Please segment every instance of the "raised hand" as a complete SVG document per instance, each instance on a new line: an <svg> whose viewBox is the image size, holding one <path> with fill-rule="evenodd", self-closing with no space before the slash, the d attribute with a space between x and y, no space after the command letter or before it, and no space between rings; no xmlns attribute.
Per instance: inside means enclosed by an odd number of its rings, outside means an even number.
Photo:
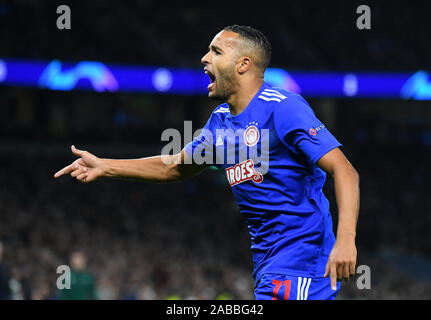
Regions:
<svg viewBox="0 0 431 320"><path fill-rule="evenodd" d="M72 144L71 149L73 154L79 158L69 165L60 170L54 174L54 178L58 178L63 175L68 174L80 181L84 183L91 182L103 175L103 163L101 159L90 153L86 151L80 150L76 148Z"/></svg>

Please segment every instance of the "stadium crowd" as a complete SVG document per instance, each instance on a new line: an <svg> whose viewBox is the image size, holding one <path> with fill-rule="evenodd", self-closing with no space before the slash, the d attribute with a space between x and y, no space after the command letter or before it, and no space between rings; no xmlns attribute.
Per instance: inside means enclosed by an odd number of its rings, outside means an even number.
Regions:
<svg viewBox="0 0 431 320"><path fill-rule="evenodd" d="M2 221L0 229L3 251L1 274L12 291L5 295L10 298L46 299L65 298L56 287L57 266L70 264L70 255L78 250L87 257L87 270L95 280L95 296L99 299L232 298L253 299L253 287L250 242L246 225L237 208L223 172L211 170L183 184L150 185L135 181L99 180L92 184L80 184L67 177L55 181L51 175L73 159L68 146L73 143L104 157L135 157L159 154L161 132L168 127L181 129L184 120L192 120L195 129L202 125L213 104L204 97L150 96L117 94L101 95L78 92L62 93L3 87L0 91L2 104L0 122L0 166L0 210ZM361 175L361 205L357 237L358 265L370 265L372 277L370 290L358 290L355 279L344 285L338 299L431 298L430 280L417 278L384 259L382 253L389 251L399 256L416 254L430 259L431 241L429 234L431 203L428 192L431 188L427 173L430 154L428 109L426 103L339 100L335 103L337 115L333 124L336 135L344 145L344 150ZM337 218L332 179L328 177L324 192L330 201L335 225ZM322 110L322 101L316 99L310 102L317 112ZM389 105L391 116L385 114Z"/></svg>
<svg viewBox="0 0 431 320"><path fill-rule="evenodd" d="M80 185L66 179L55 181L52 177L52 169L70 159L64 158L49 159L43 157L13 160L3 159L2 164L8 167L2 173L1 207L2 217L1 232L5 249L4 260L11 272L12 277L24 285L29 284L32 299L56 297L56 268L60 265L69 265L69 255L76 250L84 252L88 260L88 268L97 278L98 298L133 298L160 299L174 294L184 298L213 298L225 292L240 298L248 298L251 292L249 277L250 268L245 227L228 194L229 190L223 185L219 188L207 179L172 185L146 185L141 183L120 181L101 181L91 185ZM15 178L8 182L9 178L17 174ZM207 192L197 192L203 188Z"/></svg>
<svg viewBox="0 0 431 320"><path fill-rule="evenodd" d="M101 180L91 184L81 184L67 177L54 181L53 174L73 159L68 148L71 143L105 157L147 156L159 153L160 134L164 129L173 127L182 130L184 120L193 120L194 130L203 125L214 104L204 97L164 96L119 93L103 94L76 92L55 92L22 88L0 87L0 299L68 299L57 287L57 266L72 265L71 257L78 251L86 257L85 272L94 284L94 296L98 299L253 299L253 287L250 242L246 225L237 208L223 172L211 170L185 183L160 185L144 184L137 181ZM427 33L428 9L407 4L372 5L372 31L356 30L357 2L343 1L329 10L326 3L319 1L308 7L295 0L285 7L266 5L261 11L254 8L245 12L238 2L226 6L214 2L210 11L205 4L178 2L167 8L163 2L144 0L120 4L98 0L72 6L72 31L58 31L55 26L57 1L0 1L0 57L33 59L94 60L114 63L201 68L200 60L214 34L228 24L252 24L266 33L273 46L272 66L300 70L415 70L427 66L431 43ZM336 100L334 131L361 178L361 206L357 233L358 265L368 265L371 270L371 289L361 290L355 285L359 275L344 285L337 299L431 299L431 280L426 277L419 278L413 269L409 272L384 258L387 252L400 257L415 255L431 260L431 204L428 160L431 156L430 107L424 102L412 102L357 100ZM325 193L330 201L335 225L337 218L332 179L328 176ZM317 98L311 105L319 106Z"/></svg>
<svg viewBox="0 0 431 320"><path fill-rule="evenodd" d="M403 70L418 69L427 64L431 45L428 39L428 11L424 2L419 7L412 2L381 1L370 4L372 21L371 30L361 31L356 26L358 1L340 1L336 6L320 1L305 2L298 0L283 2L267 3L257 10L254 5L243 5L242 1L212 3L210 8L205 2L185 1L168 3L152 0L135 0L119 5L115 2L98 0L82 3L70 3L72 30L57 30L56 21L60 14L55 13L59 3L55 1L18 1L0 1L0 38L5 40L0 47L0 57L16 57L41 59L86 60L147 65L169 65L179 67L201 67L200 60L213 36L226 25L237 24L253 25L265 33L273 45L272 66L293 69L312 69L341 70L352 69L385 70L390 69ZM12 37L9 30L14 30Z"/></svg>
<svg viewBox="0 0 431 320"><path fill-rule="evenodd" d="M87 256L87 269L95 278L97 299L163 299L167 298L198 299L232 298L239 299L252 299L253 290L250 244L245 223L238 210L222 172L211 170L186 183L159 185L144 184L136 181L100 180L92 184L81 184L68 178L54 180L51 175L57 168L70 161L70 156L35 155L31 156L13 154L0 157L1 167L0 211L2 218L0 229L4 250L3 262L10 270L12 298L51 299L60 297L56 284L58 265L69 265L69 255L79 250ZM363 298L386 299L418 299L431 298L431 281L423 282L400 271L380 258L379 254L388 248L396 252L425 255L430 252L431 244L428 233L430 201L427 197L429 182L424 175L426 163L418 161L414 167L409 166L412 155L420 159L425 154L400 155L399 150L372 151L373 157L353 157L361 173L362 206L358 228L358 265L369 265L372 274L371 290L359 290L356 286L356 278L344 285L338 299L359 299ZM331 201L333 215L335 221L334 197L330 177L324 190ZM405 167L410 168L394 175L394 170ZM366 150L358 150L355 154L363 154Z"/></svg>

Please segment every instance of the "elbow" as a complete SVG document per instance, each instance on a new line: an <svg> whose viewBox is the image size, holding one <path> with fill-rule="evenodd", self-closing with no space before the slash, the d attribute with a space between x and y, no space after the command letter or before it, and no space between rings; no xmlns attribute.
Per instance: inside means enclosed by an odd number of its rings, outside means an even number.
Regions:
<svg viewBox="0 0 431 320"><path fill-rule="evenodd" d="M357 181L358 185L359 183L360 178L359 174L355 168L351 165L350 168L351 166L351 173L355 181Z"/></svg>
<svg viewBox="0 0 431 320"><path fill-rule="evenodd" d="M167 182L177 182L182 180L182 176L180 171L179 164L173 163L174 164L170 164L165 167L165 176L164 180Z"/></svg>
<svg viewBox="0 0 431 320"><path fill-rule="evenodd" d="M358 193L360 189L360 177L357 171L355 170L354 178L356 189L357 187Z"/></svg>
<svg viewBox="0 0 431 320"><path fill-rule="evenodd" d="M338 177L342 177L343 181L345 178L349 177L349 180L353 181L354 185L359 185L360 179L359 173L357 171L350 163L349 164L341 166L336 167L331 173L334 179Z"/></svg>
<svg viewBox="0 0 431 320"><path fill-rule="evenodd" d="M360 182L360 178L359 174L355 169L357 183L359 184Z"/></svg>
<svg viewBox="0 0 431 320"><path fill-rule="evenodd" d="M169 182L179 182L184 180L184 176L181 169L182 168L181 164L182 162L181 154L175 154L177 155L170 156L166 162L165 163L164 177L164 181Z"/></svg>
<svg viewBox="0 0 431 320"><path fill-rule="evenodd" d="M359 187L360 179L359 173L357 171L353 166L350 166L350 173L349 173L352 178L352 180L355 182L353 183Z"/></svg>

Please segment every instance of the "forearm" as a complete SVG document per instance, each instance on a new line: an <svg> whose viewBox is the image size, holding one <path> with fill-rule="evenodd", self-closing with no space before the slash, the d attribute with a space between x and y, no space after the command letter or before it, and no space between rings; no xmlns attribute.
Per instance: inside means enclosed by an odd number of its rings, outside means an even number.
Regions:
<svg viewBox="0 0 431 320"><path fill-rule="evenodd" d="M318 162L318 166L333 176L334 180L335 191L338 208L338 224L336 241L328 260L324 277L331 276L331 288L336 291L336 279L347 278L351 275L355 274L355 270L357 253L355 242L356 234L356 228L359 210L359 175L338 147L323 156Z"/></svg>
<svg viewBox="0 0 431 320"><path fill-rule="evenodd" d="M359 210L360 199L359 176L353 167L347 166L334 172L334 181L336 197L338 209L338 218L337 239L352 241L354 241L356 236L356 228Z"/></svg>
<svg viewBox="0 0 431 320"><path fill-rule="evenodd" d="M175 156L155 156L146 158L121 160L119 159L101 159L103 170L103 176L114 178L137 179L155 183L172 182L181 180L181 176L175 164Z"/></svg>

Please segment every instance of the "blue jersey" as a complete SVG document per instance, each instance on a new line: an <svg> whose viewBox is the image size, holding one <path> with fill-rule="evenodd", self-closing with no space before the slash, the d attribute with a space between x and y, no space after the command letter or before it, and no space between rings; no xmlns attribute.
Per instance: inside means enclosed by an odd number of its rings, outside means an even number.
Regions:
<svg viewBox="0 0 431 320"><path fill-rule="evenodd" d="M185 151L197 163L212 164L225 171L241 213L245 216L250 234L254 268L253 276L256 283L264 273L271 273L307 277L322 277L325 272L326 263L335 241L328 201L322 191L326 176L324 171L317 167L316 162L329 151L341 145L315 115L308 103L298 94L264 83L245 109L238 115L231 115L227 104L220 105L212 113L201 134L185 147Z"/></svg>

